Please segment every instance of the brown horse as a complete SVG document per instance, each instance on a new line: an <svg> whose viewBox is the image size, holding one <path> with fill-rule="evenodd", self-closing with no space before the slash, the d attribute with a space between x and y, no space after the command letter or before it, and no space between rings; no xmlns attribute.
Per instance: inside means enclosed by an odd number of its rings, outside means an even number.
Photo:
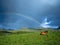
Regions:
<svg viewBox="0 0 60 45"><path fill-rule="evenodd" d="M41 35L47 35L48 31L44 31L39 34Z"/></svg>

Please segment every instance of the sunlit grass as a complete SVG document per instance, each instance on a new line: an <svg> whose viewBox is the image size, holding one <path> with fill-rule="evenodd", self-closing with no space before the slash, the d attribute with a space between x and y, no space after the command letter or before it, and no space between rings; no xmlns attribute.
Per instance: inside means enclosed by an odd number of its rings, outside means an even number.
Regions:
<svg viewBox="0 0 60 45"><path fill-rule="evenodd" d="M44 31L44 30L41 30L41 31L10 31L10 32L13 32L9 34L7 33L7 34L4 34L4 33L0 34L0 45L60 45L60 31L52 31L52 30L49 30L47 35L40 35L40 32ZM3 34L3 35L2 35ZM47 36L48 35L48 36Z"/></svg>

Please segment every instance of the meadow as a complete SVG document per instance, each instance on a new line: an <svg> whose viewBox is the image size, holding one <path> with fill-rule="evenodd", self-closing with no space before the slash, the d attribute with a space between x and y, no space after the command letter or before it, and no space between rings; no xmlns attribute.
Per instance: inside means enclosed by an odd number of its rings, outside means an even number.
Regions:
<svg viewBox="0 0 60 45"><path fill-rule="evenodd" d="M0 45L60 45L60 31L50 30L48 30L48 34L46 35L41 35L39 34L43 31L45 31L45 29L39 30L36 29L36 30L31 29L33 30L29 29L22 29L20 30L16 31L18 30L13 31L15 30L11 31L7 31L7 33L0 31ZM48 36L47 37L47 35L48 35Z"/></svg>

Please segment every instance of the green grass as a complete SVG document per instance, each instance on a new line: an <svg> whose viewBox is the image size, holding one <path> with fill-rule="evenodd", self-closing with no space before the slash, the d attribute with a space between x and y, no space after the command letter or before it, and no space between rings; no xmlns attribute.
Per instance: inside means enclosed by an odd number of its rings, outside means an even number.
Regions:
<svg viewBox="0 0 60 45"><path fill-rule="evenodd" d="M39 31L40 30L35 31L11 31L9 32L13 32L8 34L2 33L0 33L0 45L60 45L60 31L55 31L49 30L48 34L46 35L40 35L40 32L43 31L45 30L43 30ZM48 35L48 36L47 37L47 35Z"/></svg>

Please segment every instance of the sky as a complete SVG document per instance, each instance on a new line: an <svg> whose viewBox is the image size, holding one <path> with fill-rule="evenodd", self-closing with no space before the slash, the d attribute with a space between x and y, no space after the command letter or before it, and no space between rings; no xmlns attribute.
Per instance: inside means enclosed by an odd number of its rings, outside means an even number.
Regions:
<svg viewBox="0 0 60 45"><path fill-rule="evenodd" d="M0 0L0 28L11 29L18 29L27 27L28 28L39 28L42 23L45 19L46 17L48 20L49 21L53 21L48 25L55 26L60 26L60 1L58 0Z"/></svg>
<svg viewBox="0 0 60 45"><path fill-rule="evenodd" d="M48 21L48 18L45 18L43 22L42 20L42 23L40 25L41 28L53 28L54 29L59 28L59 26L53 25L50 24L54 21Z"/></svg>

